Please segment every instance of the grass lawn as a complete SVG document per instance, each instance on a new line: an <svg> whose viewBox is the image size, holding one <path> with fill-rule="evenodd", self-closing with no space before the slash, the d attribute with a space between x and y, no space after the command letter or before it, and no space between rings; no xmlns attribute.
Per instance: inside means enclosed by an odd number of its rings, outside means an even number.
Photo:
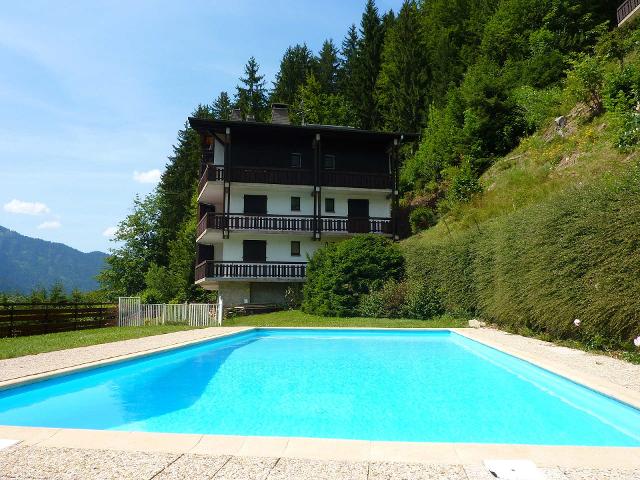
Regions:
<svg viewBox="0 0 640 480"><path fill-rule="evenodd" d="M468 325L467 320L446 315L427 320L397 319L352 317L348 318L336 317L325 317L307 314L297 310L291 310L257 315L235 317L224 321L223 326L247 326L270 327L361 327L384 328L433 328L464 327Z"/></svg>
<svg viewBox="0 0 640 480"><path fill-rule="evenodd" d="M126 327L112 327L66 332L11 338L0 338L0 359L3 359L58 350L138 338L190 329L195 327L170 325L162 325L160 326Z"/></svg>

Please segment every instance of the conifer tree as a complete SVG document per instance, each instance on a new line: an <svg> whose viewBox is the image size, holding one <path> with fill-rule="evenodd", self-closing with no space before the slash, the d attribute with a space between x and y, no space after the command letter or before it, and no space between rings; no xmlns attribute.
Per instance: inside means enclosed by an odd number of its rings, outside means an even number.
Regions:
<svg viewBox="0 0 640 480"><path fill-rule="evenodd" d="M222 90L219 95L214 101L211 107L211 112L214 118L221 120L229 120L231 114L232 106L231 101L227 92Z"/></svg>
<svg viewBox="0 0 640 480"><path fill-rule="evenodd" d="M421 21L416 0L405 0L395 22L386 34L382 57L381 69L377 84L376 93L383 128L395 131L416 132L425 124L427 103L426 96L429 84L429 67Z"/></svg>
<svg viewBox="0 0 640 480"><path fill-rule="evenodd" d="M368 0L362 17L358 45L358 53L356 58L354 76L358 86L357 94L354 103L362 128L371 129L379 125L379 117L374 96L374 92L380 68L384 33L383 23L376 6L374 0Z"/></svg>
<svg viewBox="0 0 640 480"><path fill-rule="evenodd" d="M314 65L314 59L312 53L305 44L287 47L280 64L280 68L277 74L272 95L272 100L276 102L282 102L288 104L292 104L296 93L299 87L305 82L307 75L311 72Z"/></svg>
<svg viewBox="0 0 640 480"><path fill-rule="evenodd" d="M338 52L336 47L331 39L329 39L324 41L317 60L316 73L316 77L320 85L323 92L331 94L337 92L338 69L339 65Z"/></svg>
<svg viewBox="0 0 640 480"><path fill-rule="evenodd" d="M240 85L236 86L237 91L235 100L242 113L243 117L253 115L256 121L266 121L268 110L268 99L264 76L259 74L259 65L253 55L245 66L245 76L240 78Z"/></svg>
<svg viewBox="0 0 640 480"><path fill-rule="evenodd" d="M340 55L341 55L337 81L338 81L338 90L352 106L358 98L359 87L355 74L358 52L358 48L359 40L356 26L353 23L349 28L347 35L342 41ZM355 126L360 126L357 120Z"/></svg>

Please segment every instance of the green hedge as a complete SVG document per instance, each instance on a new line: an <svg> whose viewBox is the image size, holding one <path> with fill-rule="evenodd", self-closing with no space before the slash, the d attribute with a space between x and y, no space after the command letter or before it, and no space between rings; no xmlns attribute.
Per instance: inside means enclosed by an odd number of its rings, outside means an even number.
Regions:
<svg viewBox="0 0 640 480"><path fill-rule="evenodd" d="M428 283L434 287L445 310L449 312L473 315L517 330L528 329L559 339L574 338L597 347L628 345L629 340L640 333L640 170L636 167L624 178L605 178L586 186L579 186L553 195L543 202L481 224L476 228L434 242L415 237L403 244L410 281ZM581 319L581 327L574 326L573 319Z"/></svg>

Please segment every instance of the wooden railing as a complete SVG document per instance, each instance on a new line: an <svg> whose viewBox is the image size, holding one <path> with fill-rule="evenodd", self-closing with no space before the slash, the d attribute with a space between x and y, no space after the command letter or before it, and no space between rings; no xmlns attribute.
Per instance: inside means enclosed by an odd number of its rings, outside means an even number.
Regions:
<svg viewBox="0 0 640 480"><path fill-rule="evenodd" d="M199 182L199 193L203 190L205 186L207 181L222 181L224 177L224 167L211 164L208 164Z"/></svg>
<svg viewBox="0 0 640 480"><path fill-rule="evenodd" d="M313 216L252 215L244 214L232 214L227 218L223 214L207 213L200 221L197 227L197 237L201 235L208 229L214 229L221 230L227 227L232 230L252 230L304 232L313 232L316 221ZM333 216L321 218L321 231L355 233L370 233L392 234L391 218L365 217L361 218Z"/></svg>
<svg viewBox="0 0 640 480"><path fill-rule="evenodd" d="M213 261L209 260L196 265L195 280L201 280L205 278L221 279L259 279L263 278L282 279L304 279L306 272L306 262L231 262Z"/></svg>
<svg viewBox="0 0 640 480"><path fill-rule="evenodd" d="M279 168L237 167L233 167L231 175L231 181L237 182L254 183L282 184L293 185L313 185L313 174L311 170Z"/></svg>
<svg viewBox="0 0 640 480"><path fill-rule="evenodd" d="M117 310L115 306L109 304L93 303L44 303L40 304L20 303L2 303L0 307L0 337L14 337L104 327L117 325Z"/></svg>
<svg viewBox="0 0 640 480"><path fill-rule="evenodd" d="M357 172L322 171L320 177L321 181L321 185L326 186L377 189L391 189L392 185L391 176L388 174Z"/></svg>
<svg viewBox="0 0 640 480"><path fill-rule="evenodd" d="M624 21L640 4L640 0L626 0L617 10L617 19L618 25Z"/></svg>
<svg viewBox="0 0 640 480"><path fill-rule="evenodd" d="M392 224L390 218L385 218L365 217L361 218L349 217L337 217L322 217L322 231L333 232L360 233L369 233L392 234Z"/></svg>

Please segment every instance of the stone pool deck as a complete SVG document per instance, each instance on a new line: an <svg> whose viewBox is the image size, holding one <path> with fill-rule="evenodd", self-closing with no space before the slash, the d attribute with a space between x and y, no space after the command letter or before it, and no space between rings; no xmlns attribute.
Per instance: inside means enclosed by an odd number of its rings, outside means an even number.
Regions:
<svg viewBox="0 0 640 480"><path fill-rule="evenodd" d="M0 450L0 479L248 479L330 479L411 480L432 479L489 480L494 478L482 464L485 459L531 459L548 480L580 480L595 479L640 480L640 448L563 447L382 442L284 438L236 437L13 427L0 427L0 439L20 440L16 445ZM633 404L640 401L640 366L490 329L455 329L459 333L537 364ZM242 331L246 328L215 327L206 329L180 332L0 361L0 385L32 380L70 369L88 367Z"/></svg>

